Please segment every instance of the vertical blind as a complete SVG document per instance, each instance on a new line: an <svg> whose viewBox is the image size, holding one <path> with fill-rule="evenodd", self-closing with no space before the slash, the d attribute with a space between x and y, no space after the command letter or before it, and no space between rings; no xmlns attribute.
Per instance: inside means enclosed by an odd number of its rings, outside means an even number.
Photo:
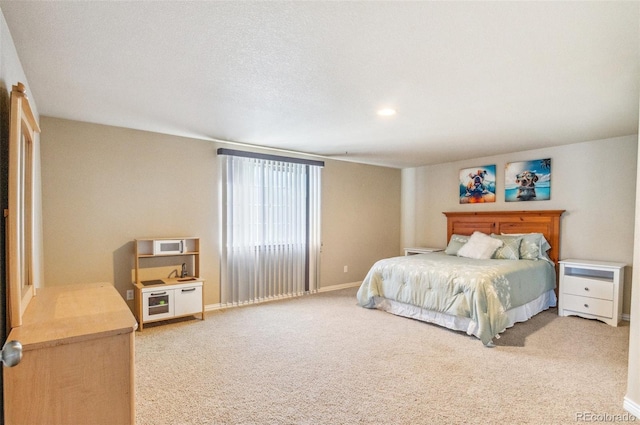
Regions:
<svg viewBox="0 0 640 425"><path fill-rule="evenodd" d="M291 159L224 149L220 149L222 196L221 305L236 305L298 295L316 291L319 274L320 242L320 190L322 162Z"/></svg>

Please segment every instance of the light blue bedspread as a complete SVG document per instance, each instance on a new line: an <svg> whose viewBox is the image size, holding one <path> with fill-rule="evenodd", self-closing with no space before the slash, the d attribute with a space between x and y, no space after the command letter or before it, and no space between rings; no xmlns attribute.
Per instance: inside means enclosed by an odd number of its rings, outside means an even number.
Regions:
<svg viewBox="0 0 640 425"><path fill-rule="evenodd" d="M486 345L508 326L507 310L527 303L555 287L555 270L553 265L546 261L518 260L479 260L447 255L443 252L388 258L376 262L368 273L358 291L357 296L359 305L368 308L375 308L375 297L380 297L450 315L468 318L476 324L478 338Z"/></svg>

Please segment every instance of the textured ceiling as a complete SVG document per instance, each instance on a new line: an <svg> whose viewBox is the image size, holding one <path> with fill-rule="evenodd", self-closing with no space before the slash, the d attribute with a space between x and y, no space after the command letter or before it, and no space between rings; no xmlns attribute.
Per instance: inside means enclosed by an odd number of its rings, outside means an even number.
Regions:
<svg viewBox="0 0 640 425"><path fill-rule="evenodd" d="M0 7L8 24L40 114L50 116L205 139L224 140L397 167L410 167L638 133L640 57L639 2L81 2L1 2ZM384 106L398 109L395 117L378 117L375 111Z"/></svg>

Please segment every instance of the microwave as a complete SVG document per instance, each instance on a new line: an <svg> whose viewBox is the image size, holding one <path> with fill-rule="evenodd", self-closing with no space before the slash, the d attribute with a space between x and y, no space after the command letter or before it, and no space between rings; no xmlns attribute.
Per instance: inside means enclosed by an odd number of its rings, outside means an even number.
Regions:
<svg viewBox="0 0 640 425"><path fill-rule="evenodd" d="M170 240L153 240L153 255L169 255L182 254L187 253L186 240L182 239L176 239Z"/></svg>

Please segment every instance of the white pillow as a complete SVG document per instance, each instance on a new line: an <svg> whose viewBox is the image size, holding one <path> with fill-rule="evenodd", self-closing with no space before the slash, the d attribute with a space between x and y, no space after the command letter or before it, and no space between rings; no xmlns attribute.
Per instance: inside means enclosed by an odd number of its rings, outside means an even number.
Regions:
<svg viewBox="0 0 640 425"><path fill-rule="evenodd" d="M478 259L490 259L495 251L503 245L503 241L491 237L481 232L475 231L471 236L466 244L461 247L457 254L458 256L462 257Z"/></svg>

